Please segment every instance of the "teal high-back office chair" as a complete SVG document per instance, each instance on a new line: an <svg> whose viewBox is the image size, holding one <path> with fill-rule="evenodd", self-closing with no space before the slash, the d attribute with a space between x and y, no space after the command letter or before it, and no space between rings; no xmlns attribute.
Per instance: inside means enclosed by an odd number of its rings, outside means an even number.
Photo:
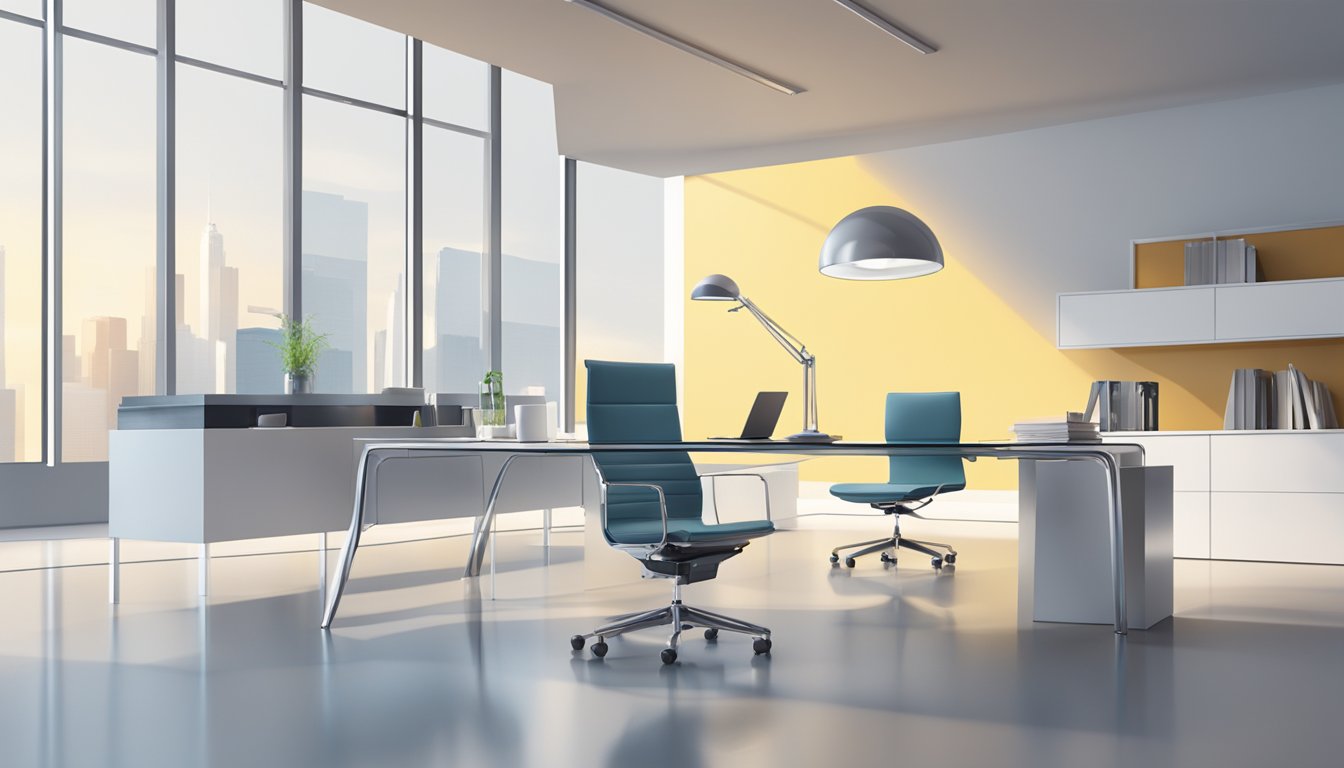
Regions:
<svg viewBox="0 0 1344 768"><path fill-rule="evenodd" d="M673 600L669 606L613 618L609 623L585 635L571 637L572 649L581 651L587 638L597 637L591 651L597 658L607 655L607 638L637 630L671 624L674 629L661 656L663 663L674 663L681 631L696 627L705 628L705 638L713 641L721 630L754 636L753 649L759 655L771 649L770 629L682 604L681 586L714 578L720 563L740 553L751 539L769 534L775 529L769 519L721 524L703 524L701 479L685 451L597 451L592 453L600 487L602 533L610 546L634 556L643 566L644 577L673 579ZM590 444L648 444L681 442L682 438L676 401L675 369L673 365L590 361L584 361L588 372L587 421Z"/></svg>
<svg viewBox="0 0 1344 768"><path fill-rule="evenodd" d="M831 564L838 564L843 550L859 548L844 558L846 566L853 568L857 557L880 551L883 563L895 563L898 548L906 548L931 556L934 569L956 562L956 552L950 545L903 538L900 529L900 515L910 514L932 502L937 495L966 488L962 457L955 455L941 456L890 456L888 483L846 483L833 485L830 489L832 495L849 502L864 503L894 516L895 526L891 537L837 547L830 553ZM891 393L886 396L885 440L894 443L956 443L960 441L961 417L960 394L956 392L934 393ZM945 555L935 551L934 547L947 550Z"/></svg>

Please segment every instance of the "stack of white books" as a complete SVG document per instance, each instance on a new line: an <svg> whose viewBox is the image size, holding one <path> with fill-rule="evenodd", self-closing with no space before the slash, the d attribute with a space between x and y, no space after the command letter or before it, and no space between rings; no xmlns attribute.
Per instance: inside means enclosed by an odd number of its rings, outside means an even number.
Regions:
<svg viewBox="0 0 1344 768"><path fill-rule="evenodd" d="M1067 412L1064 417L1049 417L1019 421L1011 428L1018 443L1097 443L1101 441L1097 422L1086 421L1082 413L1074 412Z"/></svg>
<svg viewBox="0 0 1344 768"><path fill-rule="evenodd" d="M1240 283L1255 283L1261 280L1256 247L1247 243L1243 237L1234 239L1185 242L1185 285L1196 285Z"/></svg>

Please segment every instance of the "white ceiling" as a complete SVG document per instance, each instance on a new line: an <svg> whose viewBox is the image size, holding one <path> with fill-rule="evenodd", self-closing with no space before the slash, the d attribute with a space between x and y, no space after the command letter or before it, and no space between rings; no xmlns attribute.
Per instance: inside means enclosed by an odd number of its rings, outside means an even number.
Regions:
<svg viewBox="0 0 1344 768"><path fill-rule="evenodd" d="M921 56L830 0L604 0L624 13L805 90L800 96L782 95L562 0L317 0L326 6L555 85L560 151L578 159L660 176L700 173L912 146L1138 111L1344 81L1344 3L1337 0L868 0L867 5L940 47L939 53Z"/></svg>

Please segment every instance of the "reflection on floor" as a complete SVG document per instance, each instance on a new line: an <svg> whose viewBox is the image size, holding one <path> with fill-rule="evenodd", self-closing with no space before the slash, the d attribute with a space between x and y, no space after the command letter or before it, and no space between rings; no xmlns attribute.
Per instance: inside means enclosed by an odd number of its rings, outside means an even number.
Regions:
<svg viewBox="0 0 1344 768"><path fill-rule="evenodd" d="M477 586L457 580L467 544L461 537L373 547L361 552L343 609L329 636L319 631L313 553L216 558L210 599L198 601L191 560L126 565L121 607L108 608L105 568L87 566L0 573L0 759L4 766L678 766L948 765L1021 766L1191 765L1198 766L1339 765L1344 749L1344 663L1344 567L1177 561L1177 618L1118 643L1106 627L1015 624L1016 545L1003 524L929 523L919 533L954 542L962 554L957 567L935 575L924 558L908 557L893 571L871 558L852 571L826 563L829 547L854 538L853 531L810 529L776 534L722 567L720 580L687 588L687 601L771 626L775 641L771 657L752 657L749 639L725 636L715 644L688 637L676 666L659 664L660 630L615 640L605 661L569 651L568 637L608 614L653 607L668 598L666 582L640 582L632 560L628 586L584 592L579 533L556 533L551 567L543 567L535 533L500 537L499 600L482 599ZM66 542L47 545L58 561L61 547L106 545Z"/></svg>

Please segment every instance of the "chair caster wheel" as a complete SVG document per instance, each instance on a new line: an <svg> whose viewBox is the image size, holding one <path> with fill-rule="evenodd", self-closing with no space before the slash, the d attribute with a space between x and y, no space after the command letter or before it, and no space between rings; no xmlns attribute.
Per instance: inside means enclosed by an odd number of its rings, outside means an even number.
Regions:
<svg viewBox="0 0 1344 768"><path fill-rule="evenodd" d="M585 645L585 638L581 635L575 635L570 638L571 648L576 651L579 651L583 649Z"/></svg>
<svg viewBox="0 0 1344 768"><path fill-rule="evenodd" d="M884 563L895 563L896 559L889 554L890 553L883 552L880 557L881 561Z"/></svg>
<svg viewBox="0 0 1344 768"><path fill-rule="evenodd" d="M851 557L845 559L845 563L846 567L851 568L856 567L856 560Z"/></svg>
<svg viewBox="0 0 1344 768"><path fill-rule="evenodd" d="M663 664L668 665L674 663L677 658L677 652L675 649L667 648L662 650L660 655Z"/></svg>
<svg viewBox="0 0 1344 768"><path fill-rule="evenodd" d="M719 630L716 628L709 628L704 631L704 636L707 641L716 641L719 635Z"/></svg>
<svg viewBox="0 0 1344 768"><path fill-rule="evenodd" d="M753 640L753 650L756 655L761 655L770 653L772 646L772 641L768 638L757 638Z"/></svg>
<svg viewBox="0 0 1344 768"><path fill-rule="evenodd" d="M607 654L608 646L604 640L600 640L592 646L591 650L594 657L599 658L603 658Z"/></svg>
<svg viewBox="0 0 1344 768"><path fill-rule="evenodd" d="M950 565L955 564L956 560L956 553L948 553L943 559L946 564Z"/></svg>
<svg viewBox="0 0 1344 768"><path fill-rule="evenodd" d="M938 557L933 557L931 563L932 561L932 567L936 570L941 570L944 562L942 558Z"/></svg>
<svg viewBox="0 0 1344 768"><path fill-rule="evenodd" d="M837 554L832 554L829 558L830 563L835 564L839 563L839 558Z"/></svg>

